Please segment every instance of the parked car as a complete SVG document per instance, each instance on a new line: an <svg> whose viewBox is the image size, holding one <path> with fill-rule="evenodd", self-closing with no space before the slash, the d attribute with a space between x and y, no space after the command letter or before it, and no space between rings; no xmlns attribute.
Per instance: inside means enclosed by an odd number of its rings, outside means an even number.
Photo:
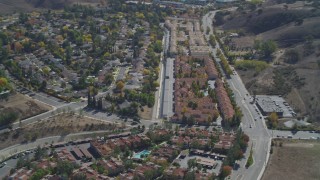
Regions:
<svg viewBox="0 0 320 180"><path fill-rule="evenodd" d="M4 167L4 166L8 163L4 162L0 164L0 168Z"/></svg>

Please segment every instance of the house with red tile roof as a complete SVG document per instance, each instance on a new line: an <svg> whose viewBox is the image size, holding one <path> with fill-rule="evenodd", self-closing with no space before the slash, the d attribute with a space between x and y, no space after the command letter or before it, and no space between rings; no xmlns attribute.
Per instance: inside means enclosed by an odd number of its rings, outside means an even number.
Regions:
<svg viewBox="0 0 320 180"><path fill-rule="evenodd" d="M32 169L29 170L29 169L22 167L24 168L19 169L14 173L8 177L8 180L27 180L31 177L34 172L34 170Z"/></svg>
<svg viewBox="0 0 320 180"><path fill-rule="evenodd" d="M193 56L177 56L175 62L174 67L176 79L174 85L174 114L171 118L172 121L178 123L182 123L208 125L214 121L218 113L217 110L217 106L209 96L205 96L203 92L207 91L208 84L208 80L212 80L218 78L218 73L216 69L212 59L207 56L191 57Z"/></svg>
<svg viewBox="0 0 320 180"><path fill-rule="evenodd" d="M222 116L223 116L224 120L231 120L233 117L235 113L233 106L226 90L224 86L222 81L219 79L217 79L216 82L216 86L215 90L218 101L220 111Z"/></svg>
<svg viewBox="0 0 320 180"><path fill-rule="evenodd" d="M104 160L106 159L99 160L97 164L103 167L104 167L105 171L106 169L108 173L108 176L114 176L119 174L124 171L124 166L121 160L119 160L115 158L110 158L110 160Z"/></svg>
<svg viewBox="0 0 320 180"><path fill-rule="evenodd" d="M64 148L65 149L63 149L56 151L57 157L59 160L63 161L67 161L75 163L76 161L76 160L72 154L68 150Z"/></svg>

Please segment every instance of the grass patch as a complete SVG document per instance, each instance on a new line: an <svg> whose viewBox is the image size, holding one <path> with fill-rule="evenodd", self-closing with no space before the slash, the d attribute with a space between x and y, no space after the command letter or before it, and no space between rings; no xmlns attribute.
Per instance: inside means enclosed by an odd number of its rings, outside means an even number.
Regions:
<svg viewBox="0 0 320 180"><path fill-rule="evenodd" d="M237 69L244 70L253 69L257 72L261 72L262 71L268 67L269 67L269 64L264 61L252 60L240 60L235 62L235 66Z"/></svg>
<svg viewBox="0 0 320 180"><path fill-rule="evenodd" d="M246 168L250 167L253 163L253 151L251 146L250 154L247 161L245 166Z"/></svg>

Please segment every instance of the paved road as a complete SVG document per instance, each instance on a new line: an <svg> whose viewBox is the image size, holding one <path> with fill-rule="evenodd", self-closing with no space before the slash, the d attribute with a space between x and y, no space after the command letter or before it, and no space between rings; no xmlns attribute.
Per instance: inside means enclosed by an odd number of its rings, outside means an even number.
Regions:
<svg viewBox="0 0 320 180"><path fill-rule="evenodd" d="M161 81L162 86L161 88L162 92L160 96L159 113L159 118L171 117L173 114L173 85L174 81L175 81L173 76L174 58L167 58L167 56L164 57L163 65L163 69L162 82ZM166 28L165 30L164 53L165 54L167 54L169 47L170 37L170 33Z"/></svg>
<svg viewBox="0 0 320 180"><path fill-rule="evenodd" d="M260 119L260 113L255 110L256 108L255 106L249 103L249 97L246 95L249 94L237 73L236 73L230 77L227 81L234 93L235 100L242 111L243 115L241 126L244 132L249 135L251 144L253 149L254 165L247 169L243 168L245 167L246 160L245 158L238 162L240 164L240 168L238 170L234 170L231 176L231 179L240 179L255 180L260 178L260 174L264 171L269 154L269 145L271 138L268 131L265 126L264 119ZM204 29L210 28L210 35L213 31L212 27L212 20L216 12L216 10L205 15L202 20L203 22ZM217 49L219 49L219 43L217 46L211 49L216 60L219 64L220 60L216 55ZM249 151L247 151L244 157L248 157ZM254 118L258 118L257 122ZM208 38L208 35L205 36Z"/></svg>
<svg viewBox="0 0 320 180"><path fill-rule="evenodd" d="M27 150L31 150L37 148L35 147L40 146L42 147L52 143L62 142L66 142L75 140L79 138L83 138L83 135L92 135L97 134L97 135L105 133L107 131L94 131L92 132L84 132L71 134L64 136L55 136L38 139L36 141L25 144L19 144L0 150L0 162L4 159L12 156L19 153L24 152ZM0 179L2 178L9 173L11 169L15 167L18 159L8 159L8 160L4 162L8 163L2 168L0 168ZM33 157L30 153L29 158ZM23 157L27 159L27 156Z"/></svg>
<svg viewBox="0 0 320 180"><path fill-rule="evenodd" d="M167 48L168 40L167 35L168 37L168 32L166 29L165 32L162 42L163 51L161 54L160 59L160 63L159 68L160 66L159 79L159 86L156 92L155 93L155 103L153 107L152 114L152 120L156 120L160 118L161 118L161 111L163 102L162 101L163 93L164 93L163 91L165 71L164 64L165 64L164 60Z"/></svg>

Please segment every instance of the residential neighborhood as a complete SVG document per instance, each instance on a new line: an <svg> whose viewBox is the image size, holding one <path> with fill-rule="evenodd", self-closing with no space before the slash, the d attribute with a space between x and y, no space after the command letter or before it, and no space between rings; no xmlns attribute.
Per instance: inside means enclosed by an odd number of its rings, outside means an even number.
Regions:
<svg viewBox="0 0 320 180"><path fill-rule="evenodd" d="M318 90L316 81L320 66L317 58L320 52L319 36L316 32L320 5L316 0L302 1L294 0L290 1L254 0L243 1L229 0L154 0L135 1L119 0L80 0L76 1L24 0L0 0L0 178L12 180L28 179L67 180L95 179L122 180L173 180L222 180L229 179L240 180L293 179L297 177L307 179L317 179L320 175L317 168L320 133L318 118Z"/></svg>

